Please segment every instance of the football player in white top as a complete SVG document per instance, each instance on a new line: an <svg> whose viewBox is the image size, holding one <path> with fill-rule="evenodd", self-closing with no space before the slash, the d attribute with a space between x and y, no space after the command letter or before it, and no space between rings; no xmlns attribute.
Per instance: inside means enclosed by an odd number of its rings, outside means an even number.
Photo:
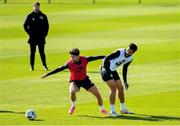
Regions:
<svg viewBox="0 0 180 126"><path fill-rule="evenodd" d="M124 83L125 89L128 89L129 86L127 82L127 70L129 65L132 61L133 59L133 55L137 50L137 45L133 43L131 43L128 47L127 49L118 49L112 53L106 56L103 61L100 71L102 79L104 80L109 87L110 89L110 94L109 98L110 102L110 112L112 116L117 116L120 114L116 113L114 105L115 104L116 90L118 91L118 97L120 101L121 105L121 113L124 114L133 114L133 112L128 111L125 104L124 89L121 81L117 71L116 71L119 66L123 65L123 69L122 70Z"/></svg>

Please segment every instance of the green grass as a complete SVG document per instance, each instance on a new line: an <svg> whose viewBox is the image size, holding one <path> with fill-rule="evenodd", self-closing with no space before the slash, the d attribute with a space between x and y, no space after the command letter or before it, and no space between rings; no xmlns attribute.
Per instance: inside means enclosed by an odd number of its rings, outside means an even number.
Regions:
<svg viewBox="0 0 180 126"><path fill-rule="evenodd" d="M95 5L87 4L47 4L43 3L41 7L43 11L48 15L50 26L50 30L47 39L46 50L48 66L51 70L65 63L69 58L68 51L72 48L77 47L81 50L81 54L89 56L94 55L106 55L118 48L125 48L131 42L136 42L139 48L137 52L134 56L134 61L130 66L128 72L128 78L130 86L129 90L125 92L126 94L126 103L129 109L135 112L135 115L123 115L117 118L109 116L104 116L100 114L94 96L82 89L77 95L77 108L75 114L71 116L66 113L70 107L69 92L69 73L66 71L53 75L43 80L39 79L41 75L46 73L42 68L38 52L36 56L35 72L29 72L29 48L27 42L27 36L23 29L23 22L26 16L32 10L30 1L24 1L24 5L14 0L14 4L0 4L0 125L51 125L55 124L62 125L180 125L180 80L180 26L180 12L178 0L168 1L161 0L155 3L151 0L146 0L144 4L140 5L131 2L136 1L129 1L125 4L103 4L99 3ZM108 98L109 90L102 80L98 72L101 60L89 63L88 67L88 74L98 88L103 98L105 107L109 110L109 103ZM28 108L34 108L38 115L36 121L29 121L25 118L24 113ZM116 103L116 110L119 111L119 102L117 98ZM121 67L118 71L121 76ZM118 0L113 0L112 3Z"/></svg>

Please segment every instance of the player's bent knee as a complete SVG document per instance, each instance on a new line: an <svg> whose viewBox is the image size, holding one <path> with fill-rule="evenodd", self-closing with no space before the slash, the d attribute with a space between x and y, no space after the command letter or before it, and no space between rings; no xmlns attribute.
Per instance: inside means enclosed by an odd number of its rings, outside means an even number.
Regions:
<svg viewBox="0 0 180 126"><path fill-rule="evenodd" d="M96 97L101 97L99 92L97 92L95 93Z"/></svg>
<svg viewBox="0 0 180 126"><path fill-rule="evenodd" d="M95 95L95 96L99 96L100 95L96 86L95 85L88 90L88 91Z"/></svg>
<svg viewBox="0 0 180 126"><path fill-rule="evenodd" d="M75 94L77 91L78 90L70 90L70 94Z"/></svg>
<svg viewBox="0 0 180 126"><path fill-rule="evenodd" d="M78 90L75 89L71 87L69 89L70 94L75 94Z"/></svg>
<svg viewBox="0 0 180 126"><path fill-rule="evenodd" d="M110 87L111 92L116 92L116 87L112 87L111 89Z"/></svg>
<svg viewBox="0 0 180 126"><path fill-rule="evenodd" d="M110 93L110 95L115 95L116 93L116 88L111 88Z"/></svg>
<svg viewBox="0 0 180 126"><path fill-rule="evenodd" d="M122 80L117 80L116 82L115 80L115 85L123 86L123 85L121 81Z"/></svg>
<svg viewBox="0 0 180 126"><path fill-rule="evenodd" d="M71 84L70 82L69 92L71 93L75 93L79 91L79 88L72 82Z"/></svg>

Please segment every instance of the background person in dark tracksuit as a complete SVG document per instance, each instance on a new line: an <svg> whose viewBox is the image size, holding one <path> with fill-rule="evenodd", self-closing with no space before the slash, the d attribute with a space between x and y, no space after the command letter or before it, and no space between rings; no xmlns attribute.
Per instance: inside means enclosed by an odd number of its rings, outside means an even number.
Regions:
<svg viewBox="0 0 180 126"><path fill-rule="evenodd" d="M48 69L46 62L46 58L44 50L45 44L45 39L48 33L49 28L49 24L48 21L47 16L40 11L40 4L39 2L35 2L33 5L33 12L29 14L28 15L24 23L24 29L27 33L29 35L29 39L28 42L30 46L30 62L31 66L30 71L33 71L34 69L35 54L36 50L36 46L38 46L39 51L41 58L43 66L45 70L49 70Z"/></svg>

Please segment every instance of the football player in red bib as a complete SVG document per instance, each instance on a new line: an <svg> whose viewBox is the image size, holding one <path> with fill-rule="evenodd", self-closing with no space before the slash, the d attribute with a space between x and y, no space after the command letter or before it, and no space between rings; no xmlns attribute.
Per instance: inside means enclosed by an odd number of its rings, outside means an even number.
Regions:
<svg viewBox="0 0 180 126"><path fill-rule="evenodd" d="M102 59L106 56L92 56L88 57L80 56L80 52L79 49L75 48L69 51L71 57L67 62L65 65L61 66L54 70L42 76L41 78L44 78L48 76L64 70L65 69L69 69L70 73L70 88L69 86L71 100L72 104L71 108L69 110L69 114L73 114L73 113L75 109L76 94L80 89L81 87L92 93L97 99L98 104L100 109L100 112L104 114L107 114L107 111L104 109L103 104L102 98L97 88L89 78L87 74L86 68L88 63L89 62L100 59Z"/></svg>

